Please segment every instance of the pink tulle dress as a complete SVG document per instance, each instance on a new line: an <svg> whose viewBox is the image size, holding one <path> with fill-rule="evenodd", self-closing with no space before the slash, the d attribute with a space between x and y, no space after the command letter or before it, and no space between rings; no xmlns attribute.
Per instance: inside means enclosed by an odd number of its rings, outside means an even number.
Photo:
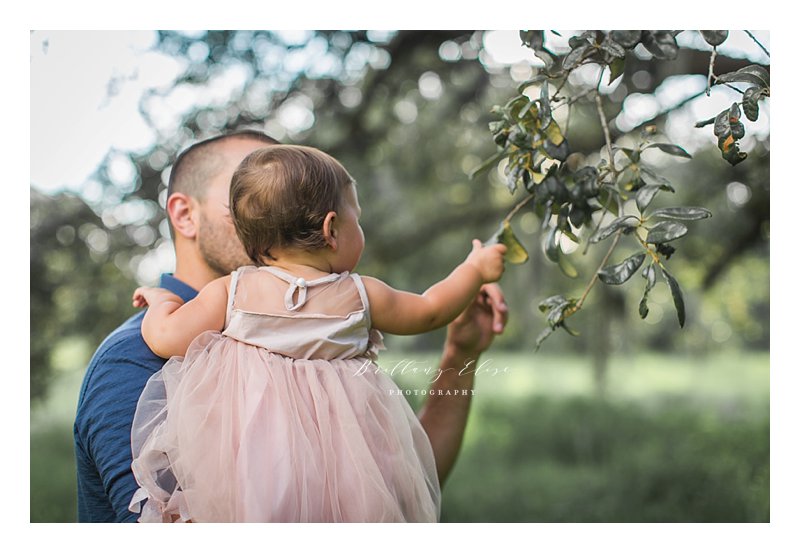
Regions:
<svg viewBox="0 0 800 553"><path fill-rule="evenodd" d="M132 427L133 472L140 486L131 501L131 511L141 512L140 522L437 522L440 512L440 490L430 441L407 401L389 376L375 365L377 350L382 346L380 334L371 328L367 295L358 274L342 273L307 282L272 267L244 267L232 274L225 328L222 332L205 332L193 341L184 358L174 356L148 382L139 401Z"/></svg>

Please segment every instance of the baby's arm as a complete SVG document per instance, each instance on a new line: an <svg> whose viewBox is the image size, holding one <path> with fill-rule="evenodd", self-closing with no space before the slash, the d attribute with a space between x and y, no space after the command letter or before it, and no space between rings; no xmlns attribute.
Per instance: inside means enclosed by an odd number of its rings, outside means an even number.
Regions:
<svg viewBox="0 0 800 553"><path fill-rule="evenodd" d="M406 335L423 333L444 326L456 318L472 301L483 284L498 281L503 272L503 257L507 247L499 244L483 247L478 240L474 240L472 251L464 262L457 267L448 277L434 285L421 295L393 289L381 281L370 277L362 277L369 300L373 328L393 334Z"/></svg>
<svg viewBox="0 0 800 553"><path fill-rule="evenodd" d="M152 351L162 358L185 354L192 340L206 330L222 330L225 322L230 275L213 281L203 288L195 298L186 303L178 296L162 288L139 288L134 292L133 301L134 307L149 306L142 323L142 336Z"/></svg>

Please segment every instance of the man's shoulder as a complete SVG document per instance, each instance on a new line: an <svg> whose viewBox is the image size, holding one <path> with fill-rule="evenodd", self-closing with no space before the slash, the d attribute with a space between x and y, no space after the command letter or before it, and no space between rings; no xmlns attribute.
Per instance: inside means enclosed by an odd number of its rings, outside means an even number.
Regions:
<svg viewBox="0 0 800 553"><path fill-rule="evenodd" d="M79 410L87 395L101 389L133 386L138 389L148 377L160 369L166 361L152 352L143 339L141 332L143 313L138 313L130 318L111 333L99 346L88 365L79 397Z"/></svg>
<svg viewBox="0 0 800 553"><path fill-rule="evenodd" d="M90 362L90 367L100 362L107 357L131 352L139 354L142 347L149 349L143 339L141 332L141 328L144 312L140 312L132 316L113 331L105 338L96 351Z"/></svg>

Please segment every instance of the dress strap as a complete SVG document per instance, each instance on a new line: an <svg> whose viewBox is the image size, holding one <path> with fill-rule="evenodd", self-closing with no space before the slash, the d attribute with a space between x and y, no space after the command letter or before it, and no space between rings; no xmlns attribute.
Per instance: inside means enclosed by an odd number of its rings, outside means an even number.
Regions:
<svg viewBox="0 0 800 553"><path fill-rule="evenodd" d="M295 311L301 308L305 304L307 297L307 289L312 286L333 282L342 277L337 273L332 273L324 277L308 281L301 277L296 277L277 268L272 266L264 266L259 267L290 284L284 298L285 306L288 311ZM298 298L296 302L294 300L294 293L298 291Z"/></svg>
<svg viewBox="0 0 800 553"><path fill-rule="evenodd" d="M230 322L234 301L236 289L241 269L241 267L231 273L231 279L229 292L228 297L228 302L226 311L225 324L225 328L227 328Z"/></svg>
<svg viewBox="0 0 800 553"><path fill-rule="evenodd" d="M353 273L350 276L355 284L362 302L367 319L368 326L371 327L371 322L370 307L367 293L362 280L359 274Z"/></svg>

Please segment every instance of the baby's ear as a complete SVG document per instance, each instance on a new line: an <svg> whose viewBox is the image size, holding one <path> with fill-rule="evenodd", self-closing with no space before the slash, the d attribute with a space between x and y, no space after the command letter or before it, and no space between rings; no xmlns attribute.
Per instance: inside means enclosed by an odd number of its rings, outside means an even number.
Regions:
<svg viewBox="0 0 800 553"><path fill-rule="evenodd" d="M336 226L337 222L337 214L333 210L327 213L323 223L323 235L328 246L332 248L333 251L336 251L338 247Z"/></svg>

